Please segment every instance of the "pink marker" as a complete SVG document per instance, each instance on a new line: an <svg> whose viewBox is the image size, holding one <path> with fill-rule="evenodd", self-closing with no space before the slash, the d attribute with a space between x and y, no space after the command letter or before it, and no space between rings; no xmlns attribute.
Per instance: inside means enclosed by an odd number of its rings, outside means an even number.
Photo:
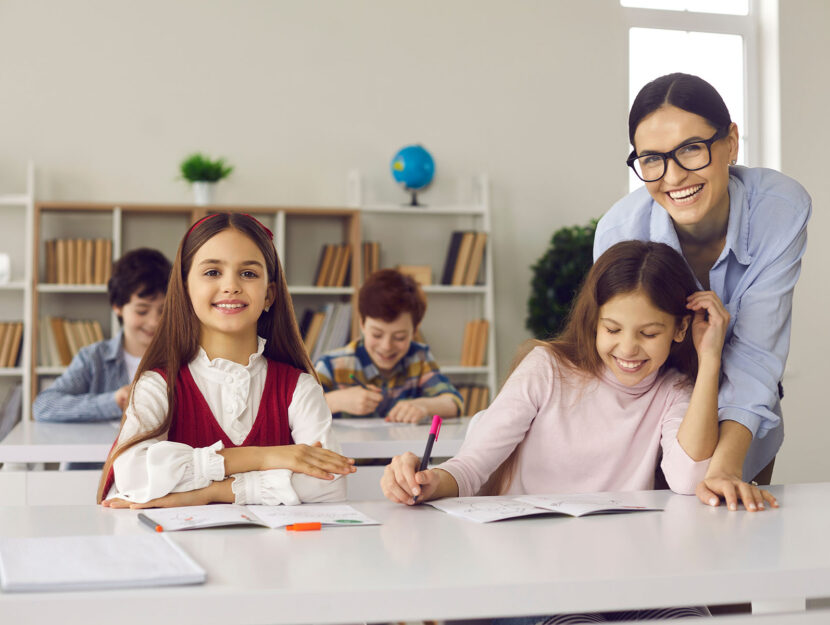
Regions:
<svg viewBox="0 0 830 625"><path fill-rule="evenodd" d="M442 422L442 418L434 414L429 434L425 450L420 462L419 472L426 470L431 456L433 444L437 440ZM414 497L414 501L418 501L418 496Z"/></svg>

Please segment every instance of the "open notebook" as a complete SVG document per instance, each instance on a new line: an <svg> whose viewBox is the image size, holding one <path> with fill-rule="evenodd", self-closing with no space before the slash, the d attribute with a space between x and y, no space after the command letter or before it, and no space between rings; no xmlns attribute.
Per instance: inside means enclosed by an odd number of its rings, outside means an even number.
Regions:
<svg viewBox="0 0 830 625"><path fill-rule="evenodd" d="M9 538L0 539L0 587L7 592L58 591L160 586L205 583L207 573L167 536L146 534L142 535L117 535Z"/></svg>
<svg viewBox="0 0 830 625"><path fill-rule="evenodd" d="M378 525L379 523L347 504L316 503L291 506L281 506L223 504L142 510L142 515L161 527L163 531L172 531L234 525L259 525L274 529L300 523L319 523L324 526Z"/></svg>
<svg viewBox="0 0 830 625"><path fill-rule="evenodd" d="M648 507L641 505L635 496L599 493L597 494L576 494L513 496L483 496L446 498L428 502L432 506L451 515L458 516L475 522L484 523L520 517L540 515L560 514L576 517L591 515L662 510L662 508Z"/></svg>

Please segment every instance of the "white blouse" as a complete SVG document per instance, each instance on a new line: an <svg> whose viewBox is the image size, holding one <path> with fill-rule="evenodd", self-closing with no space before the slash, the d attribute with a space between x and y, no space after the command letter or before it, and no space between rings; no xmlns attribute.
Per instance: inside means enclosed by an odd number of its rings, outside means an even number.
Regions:
<svg viewBox="0 0 830 625"><path fill-rule="evenodd" d="M166 433L135 445L120 455L114 462L115 483L108 496L141 503L175 492L184 492L208 486L211 482L225 479L224 457L218 453L223 447L221 440L206 448L193 448L185 444L167 441ZM220 426L234 444L241 444L252 429L264 389L267 372L267 360L262 356L266 340L258 338L258 352L251 355L247 367L221 358L210 360L203 348L188 365L195 382ZM293 472L289 468L233 474L232 488L237 504L293 505L303 502L340 501L346 498L346 482L339 474L331 481ZM340 448L331 430L331 415L320 386L310 374L302 373L298 379L288 411L288 421L295 444L310 444L320 440L324 448L340 453ZM145 372L136 384L126 411L126 418L118 440L124 442L139 433L149 431L163 422L168 410L167 385L163 377L155 372Z"/></svg>

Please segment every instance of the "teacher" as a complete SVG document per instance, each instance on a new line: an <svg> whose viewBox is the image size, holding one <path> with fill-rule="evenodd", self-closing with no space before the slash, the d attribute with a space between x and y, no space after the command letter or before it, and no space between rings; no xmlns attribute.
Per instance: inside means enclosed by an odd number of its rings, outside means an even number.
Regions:
<svg viewBox="0 0 830 625"><path fill-rule="evenodd" d="M702 290L712 290L720 297L731 316L722 354L722 378L718 395L720 438L704 481L698 486L697 495L705 503L712 504L719 495L735 511L739 499L751 510L763 508L764 494L745 480L769 485L775 457L784 435L780 398L784 396L781 383L789 348L793 292L806 246L812 199L798 182L774 170L735 166L740 138L723 99L711 85L697 76L676 73L660 77L644 86L635 99L629 115L629 138L634 149L626 162L646 185L618 201L598 223L594 246L595 259L614 243L631 238L666 243L684 255Z"/></svg>

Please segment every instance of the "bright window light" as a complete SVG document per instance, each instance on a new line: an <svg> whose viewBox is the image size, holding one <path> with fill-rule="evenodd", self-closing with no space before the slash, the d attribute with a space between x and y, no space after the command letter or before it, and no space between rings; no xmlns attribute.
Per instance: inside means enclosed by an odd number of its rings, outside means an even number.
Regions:
<svg viewBox="0 0 830 625"><path fill-rule="evenodd" d="M733 122L737 124L741 137L738 162L743 164L745 151L744 42L740 35L643 28L631 28L629 40L629 107L639 91L645 84L658 77L669 73L682 72L697 75L713 85L723 98L729 110ZM638 188L643 183L630 171L630 190Z"/></svg>
<svg viewBox="0 0 830 625"><path fill-rule="evenodd" d="M621 0L621 5L625 7L677 11L683 11L718 14L741 15L749 15L749 0Z"/></svg>

